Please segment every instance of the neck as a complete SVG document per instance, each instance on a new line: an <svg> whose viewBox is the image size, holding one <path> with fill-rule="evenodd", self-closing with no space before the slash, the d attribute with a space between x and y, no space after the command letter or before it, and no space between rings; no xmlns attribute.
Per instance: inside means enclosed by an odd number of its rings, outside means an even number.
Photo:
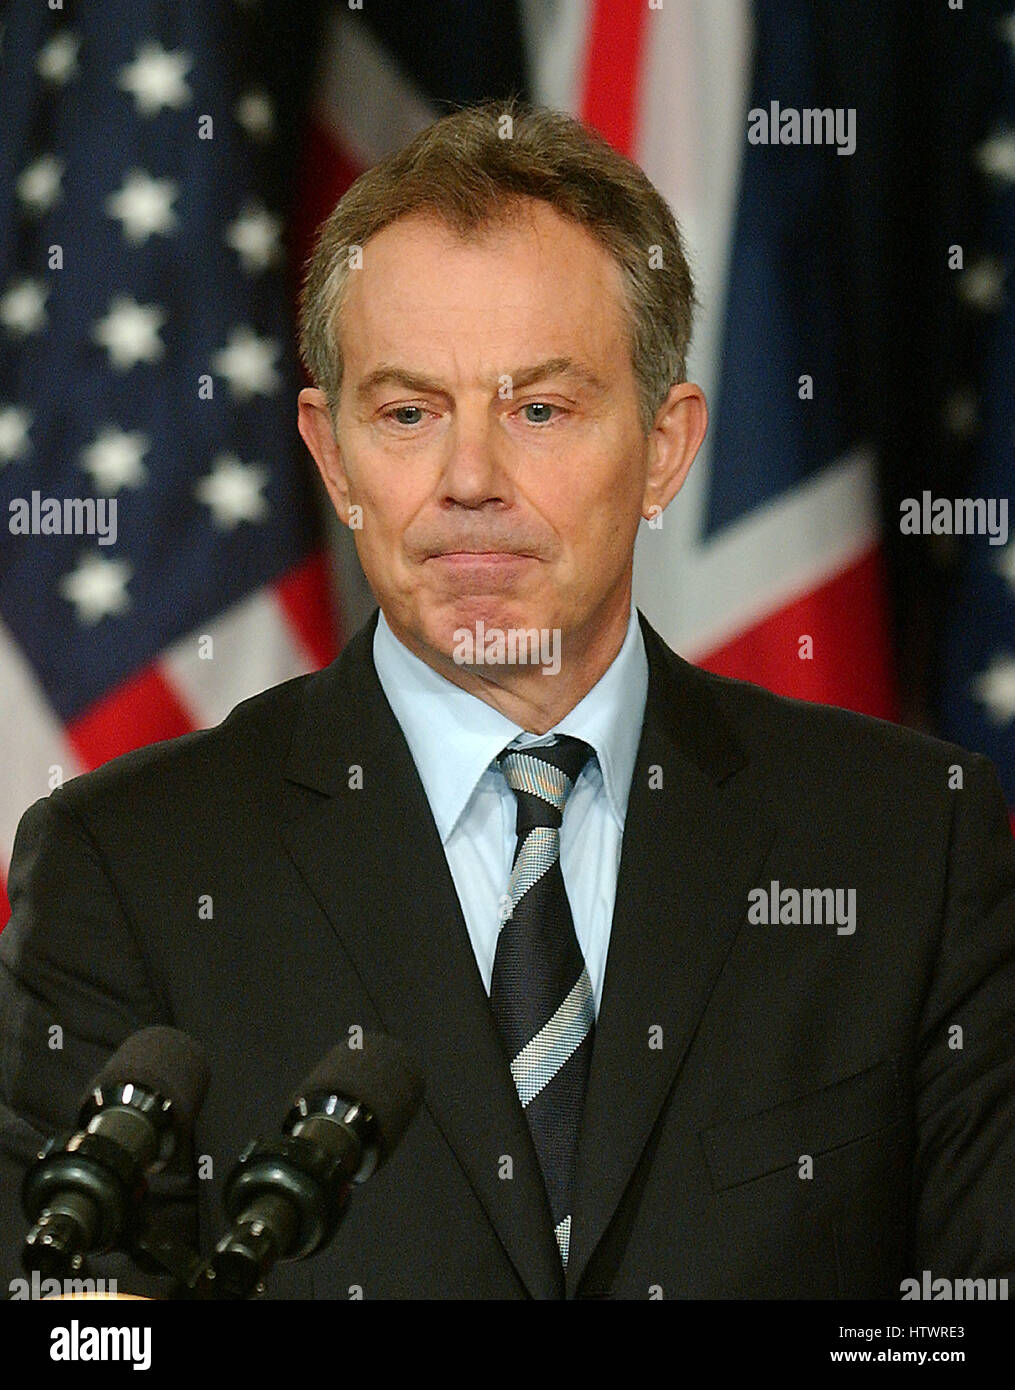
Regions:
<svg viewBox="0 0 1015 1390"><path fill-rule="evenodd" d="M502 715L529 732L540 736L556 726L598 682L618 654L626 636L630 613L630 590L623 605L617 605L605 623L599 613L594 630L576 629L561 633L559 669L549 673L543 664L490 664L490 660L462 664L414 639L413 635L399 630L389 623L395 636L410 650L445 679L497 709Z"/></svg>

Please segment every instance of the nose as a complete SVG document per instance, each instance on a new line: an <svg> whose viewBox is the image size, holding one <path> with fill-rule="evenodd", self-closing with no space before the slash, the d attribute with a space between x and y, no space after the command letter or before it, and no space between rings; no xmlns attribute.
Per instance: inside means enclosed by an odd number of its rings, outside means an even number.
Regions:
<svg viewBox="0 0 1015 1390"><path fill-rule="evenodd" d="M496 421L485 407L477 403L470 407L464 406L457 411L445 440L445 451L439 483L440 500L470 507L479 507L490 501L511 502L513 487L505 454L505 442L501 436Z"/></svg>

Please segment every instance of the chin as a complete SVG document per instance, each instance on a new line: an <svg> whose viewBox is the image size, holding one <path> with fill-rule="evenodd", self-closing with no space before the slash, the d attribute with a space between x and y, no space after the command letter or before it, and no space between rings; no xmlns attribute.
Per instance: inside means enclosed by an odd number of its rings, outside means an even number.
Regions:
<svg viewBox="0 0 1015 1390"><path fill-rule="evenodd" d="M486 631L494 628L503 630L548 626L540 606L505 597L485 595L456 601L442 608L439 614L433 616L428 624L428 631L437 639L442 649L452 647L456 641L455 632L465 629L475 632L480 623Z"/></svg>

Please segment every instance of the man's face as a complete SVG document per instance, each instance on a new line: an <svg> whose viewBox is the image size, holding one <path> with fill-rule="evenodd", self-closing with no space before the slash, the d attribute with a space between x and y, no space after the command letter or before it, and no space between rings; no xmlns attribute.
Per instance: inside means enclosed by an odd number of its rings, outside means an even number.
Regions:
<svg viewBox="0 0 1015 1390"><path fill-rule="evenodd" d="M647 446L638 419L638 397L623 323L621 272L591 235L544 204L530 201L525 221L494 228L475 241L462 241L443 224L415 214L390 225L365 245L362 269L351 271L340 327L344 367L332 469L322 469L339 513L347 523L351 505L362 509L353 531L364 573L396 636L436 669L447 668L460 629L560 629L564 664L608 631L624 633L629 609L632 554L639 518L653 500L646 494Z"/></svg>

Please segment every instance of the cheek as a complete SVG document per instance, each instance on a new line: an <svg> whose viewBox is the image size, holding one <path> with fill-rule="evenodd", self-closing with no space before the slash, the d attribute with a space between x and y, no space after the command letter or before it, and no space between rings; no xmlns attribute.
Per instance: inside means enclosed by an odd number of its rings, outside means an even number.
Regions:
<svg viewBox="0 0 1015 1390"><path fill-rule="evenodd" d="M350 502L362 509L362 538L375 549L390 548L398 543L405 529L410 523L418 505L409 492L404 470L386 469L382 465L368 468L357 467L349 469Z"/></svg>
<svg viewBox="0 0 1015 1390"><path fill-rule="evenodd" d="M634 465L619 471L612 461L597 474L590 470L588 483L584 488L568 495L561 504L571 515L570 529L576 544L584 549L612 544L622 537L628 537L632 527L636 527L641 505L641 494Z"/></svg>

